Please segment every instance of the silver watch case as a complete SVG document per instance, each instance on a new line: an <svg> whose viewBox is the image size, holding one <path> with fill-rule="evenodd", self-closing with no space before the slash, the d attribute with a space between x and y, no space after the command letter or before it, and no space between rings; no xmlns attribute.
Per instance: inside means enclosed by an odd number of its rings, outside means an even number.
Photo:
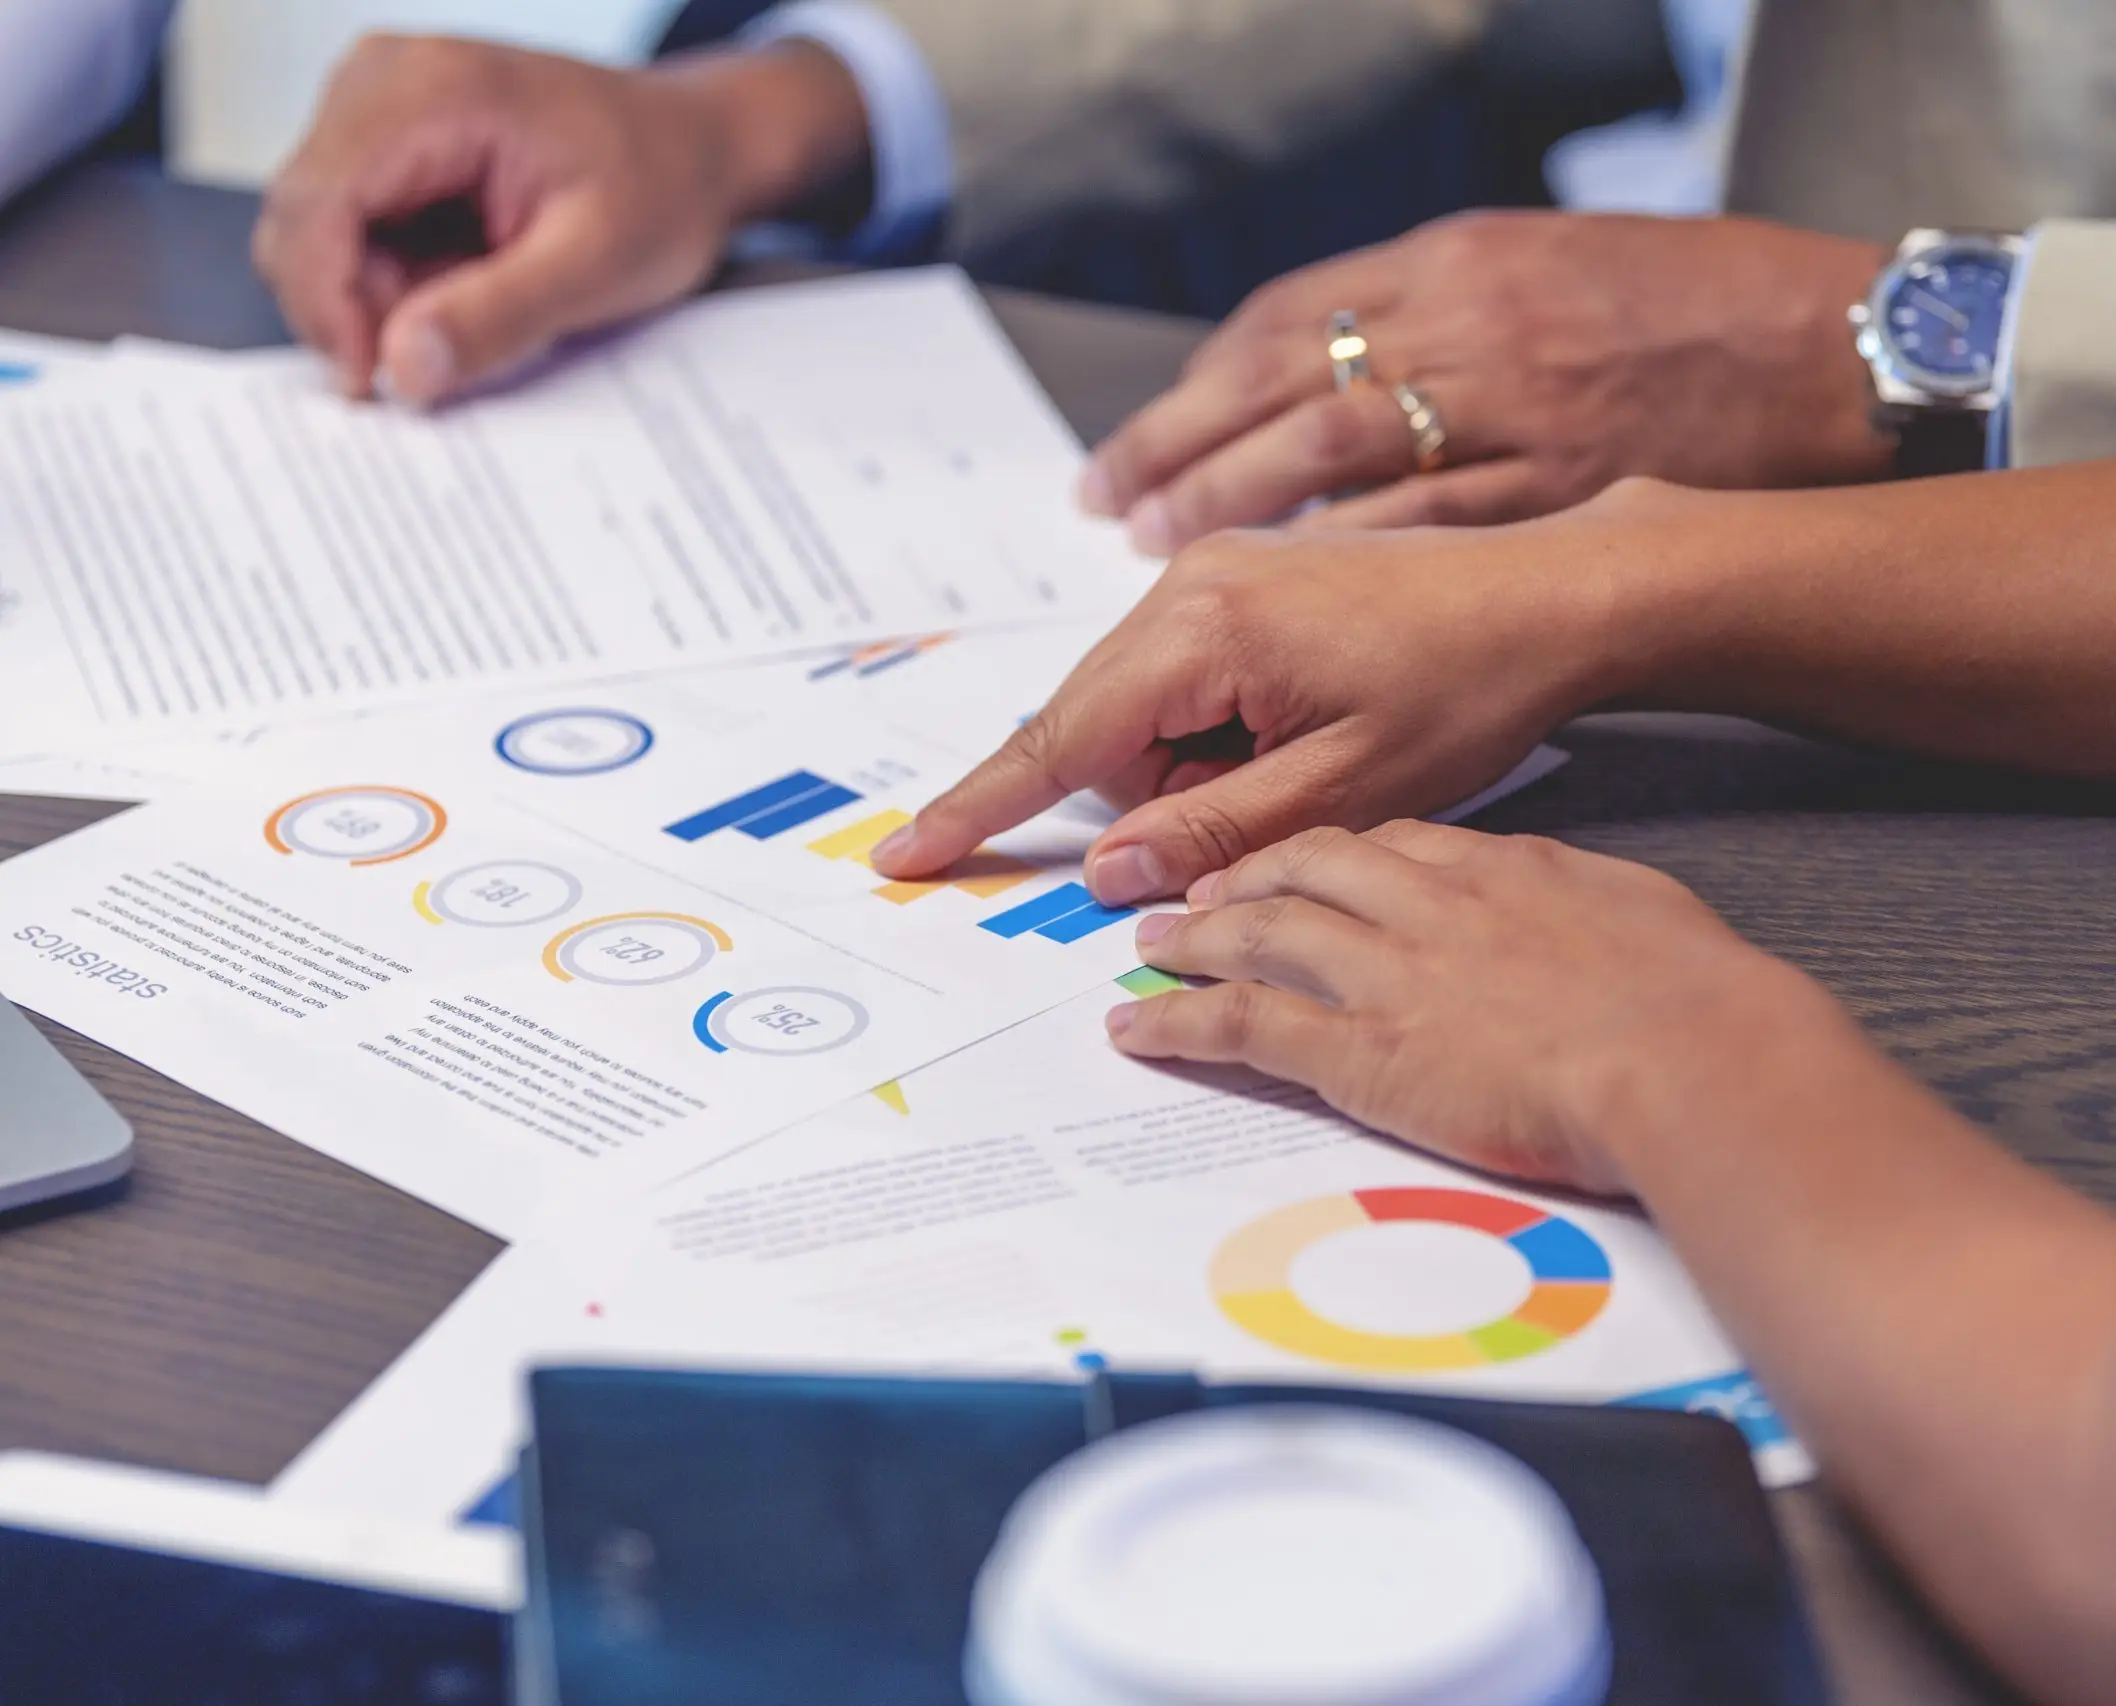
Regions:
<svg viewBox="0 0 2116 1706"><path fill-rule="evenodd" d="M1991 412L2002 398L1997 378L1988 383L1936 375L1905 360L1892 348L1882 330L1888 302L1917 265L1936 250L1977 250L2008 258L2017 266L2025 252L2025 242L2017 236L1979 233L1955 233L1924 227L1906 235L1892 263L1882 272L1865 302L1852 306L1847 316L1857 335L1857 349L1870 368L1877 396L1884 410L1942 410L1952 412Z"/></svg>

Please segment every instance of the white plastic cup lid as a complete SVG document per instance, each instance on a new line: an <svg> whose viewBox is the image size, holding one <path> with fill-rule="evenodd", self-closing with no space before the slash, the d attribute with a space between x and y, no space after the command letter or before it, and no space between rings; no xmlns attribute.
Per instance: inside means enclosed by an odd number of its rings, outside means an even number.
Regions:
<svg viewBox="0 0 2116 1706"><path fill-rule="evenodd" d="M1130 1428L1096 1443L1041 1477L1012 1509L974 1590L964 1676L972 1706L1600 1706L1608 1691L1611 1654L1600 1579L1560 1499L1540 1477L1507 1453L1448 1427L1355 1409L1273 1405L1198 1412Z"/></svg>

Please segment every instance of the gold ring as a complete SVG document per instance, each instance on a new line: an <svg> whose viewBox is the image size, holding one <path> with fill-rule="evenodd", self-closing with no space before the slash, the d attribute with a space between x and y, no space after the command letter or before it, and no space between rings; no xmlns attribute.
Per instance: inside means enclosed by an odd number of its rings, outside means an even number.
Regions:
<svg viewBox="0 0 2116 1706"><path fill-rule="evenodd" d="M1355 312L1347 309L1334 312L1330 318L1328 353L1332 366L1334 384L1337 391L1345 392L1354 382L1371 378L1367 339L1358 331Z"/></svg>
<svg viewBox="0 0 2116 1706"><path fill-rule="evenodd" d="M1417 473L1428 474L1437 471L1444 463L1448 432L1437 409L1430 400L1409 384L1399 383L1392 387L1392 392L1402 412L1414 446Z"/></svg>

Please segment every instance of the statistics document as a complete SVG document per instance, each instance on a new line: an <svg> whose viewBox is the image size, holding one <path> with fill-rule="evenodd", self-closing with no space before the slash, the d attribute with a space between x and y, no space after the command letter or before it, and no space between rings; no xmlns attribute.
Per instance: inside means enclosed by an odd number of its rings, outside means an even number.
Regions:
<svg viewBox="0 0 2116 1706"><path fill-rule="evenodd" d="M381 715L251 744L218 783L147 805L0 866L0 991L302 1141L511 1239L594 1191L639 1192L1137 967L1130 910L1096 907L1078 877L1095 826L1050 813L941 882L891 885L864 861L875 838L953 776L959 761L907 734L752 703L713 704L652 683L581 702L520 697L412 720Z"/></svg>
<svg viewBox="0 0 2116 1706"><path fill-rule="evenodd" d="M34 755L117 735L238 726L488 686L608 677L625 671L768 657L982 624L1116 613L1149 582L1113 527L1078 515L1070 499L1079 450L959 272L935 270L714 297L604 340L508 390L431 414L335 399L306 368L151 359L85 365L63 384L23 387L0 415L0 757Z"/></svg>

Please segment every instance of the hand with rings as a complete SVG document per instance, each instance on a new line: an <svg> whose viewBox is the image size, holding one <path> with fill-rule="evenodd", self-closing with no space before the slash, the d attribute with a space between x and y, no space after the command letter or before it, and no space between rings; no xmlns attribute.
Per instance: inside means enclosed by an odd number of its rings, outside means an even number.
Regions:
<svg viewBox="0 0 2116 1706"><path fill-rule="evenodd" d="M1218 529L1295 520L1305 530L1497 523L1569 507L1627 475L1647 474L1686 485L1739 488L1832 483L1886 475L1892 448L1870 425L1867 370L1843 330L1843 307L1866 291L1883 258L1875 246L1742 220L1666 220L1542 213L1464 215L1287 276L1261 289L1200 347L1177 382L1098 447L1081 484L1088 510L1125 519L1139 550L1160 557Z"/></svg>

